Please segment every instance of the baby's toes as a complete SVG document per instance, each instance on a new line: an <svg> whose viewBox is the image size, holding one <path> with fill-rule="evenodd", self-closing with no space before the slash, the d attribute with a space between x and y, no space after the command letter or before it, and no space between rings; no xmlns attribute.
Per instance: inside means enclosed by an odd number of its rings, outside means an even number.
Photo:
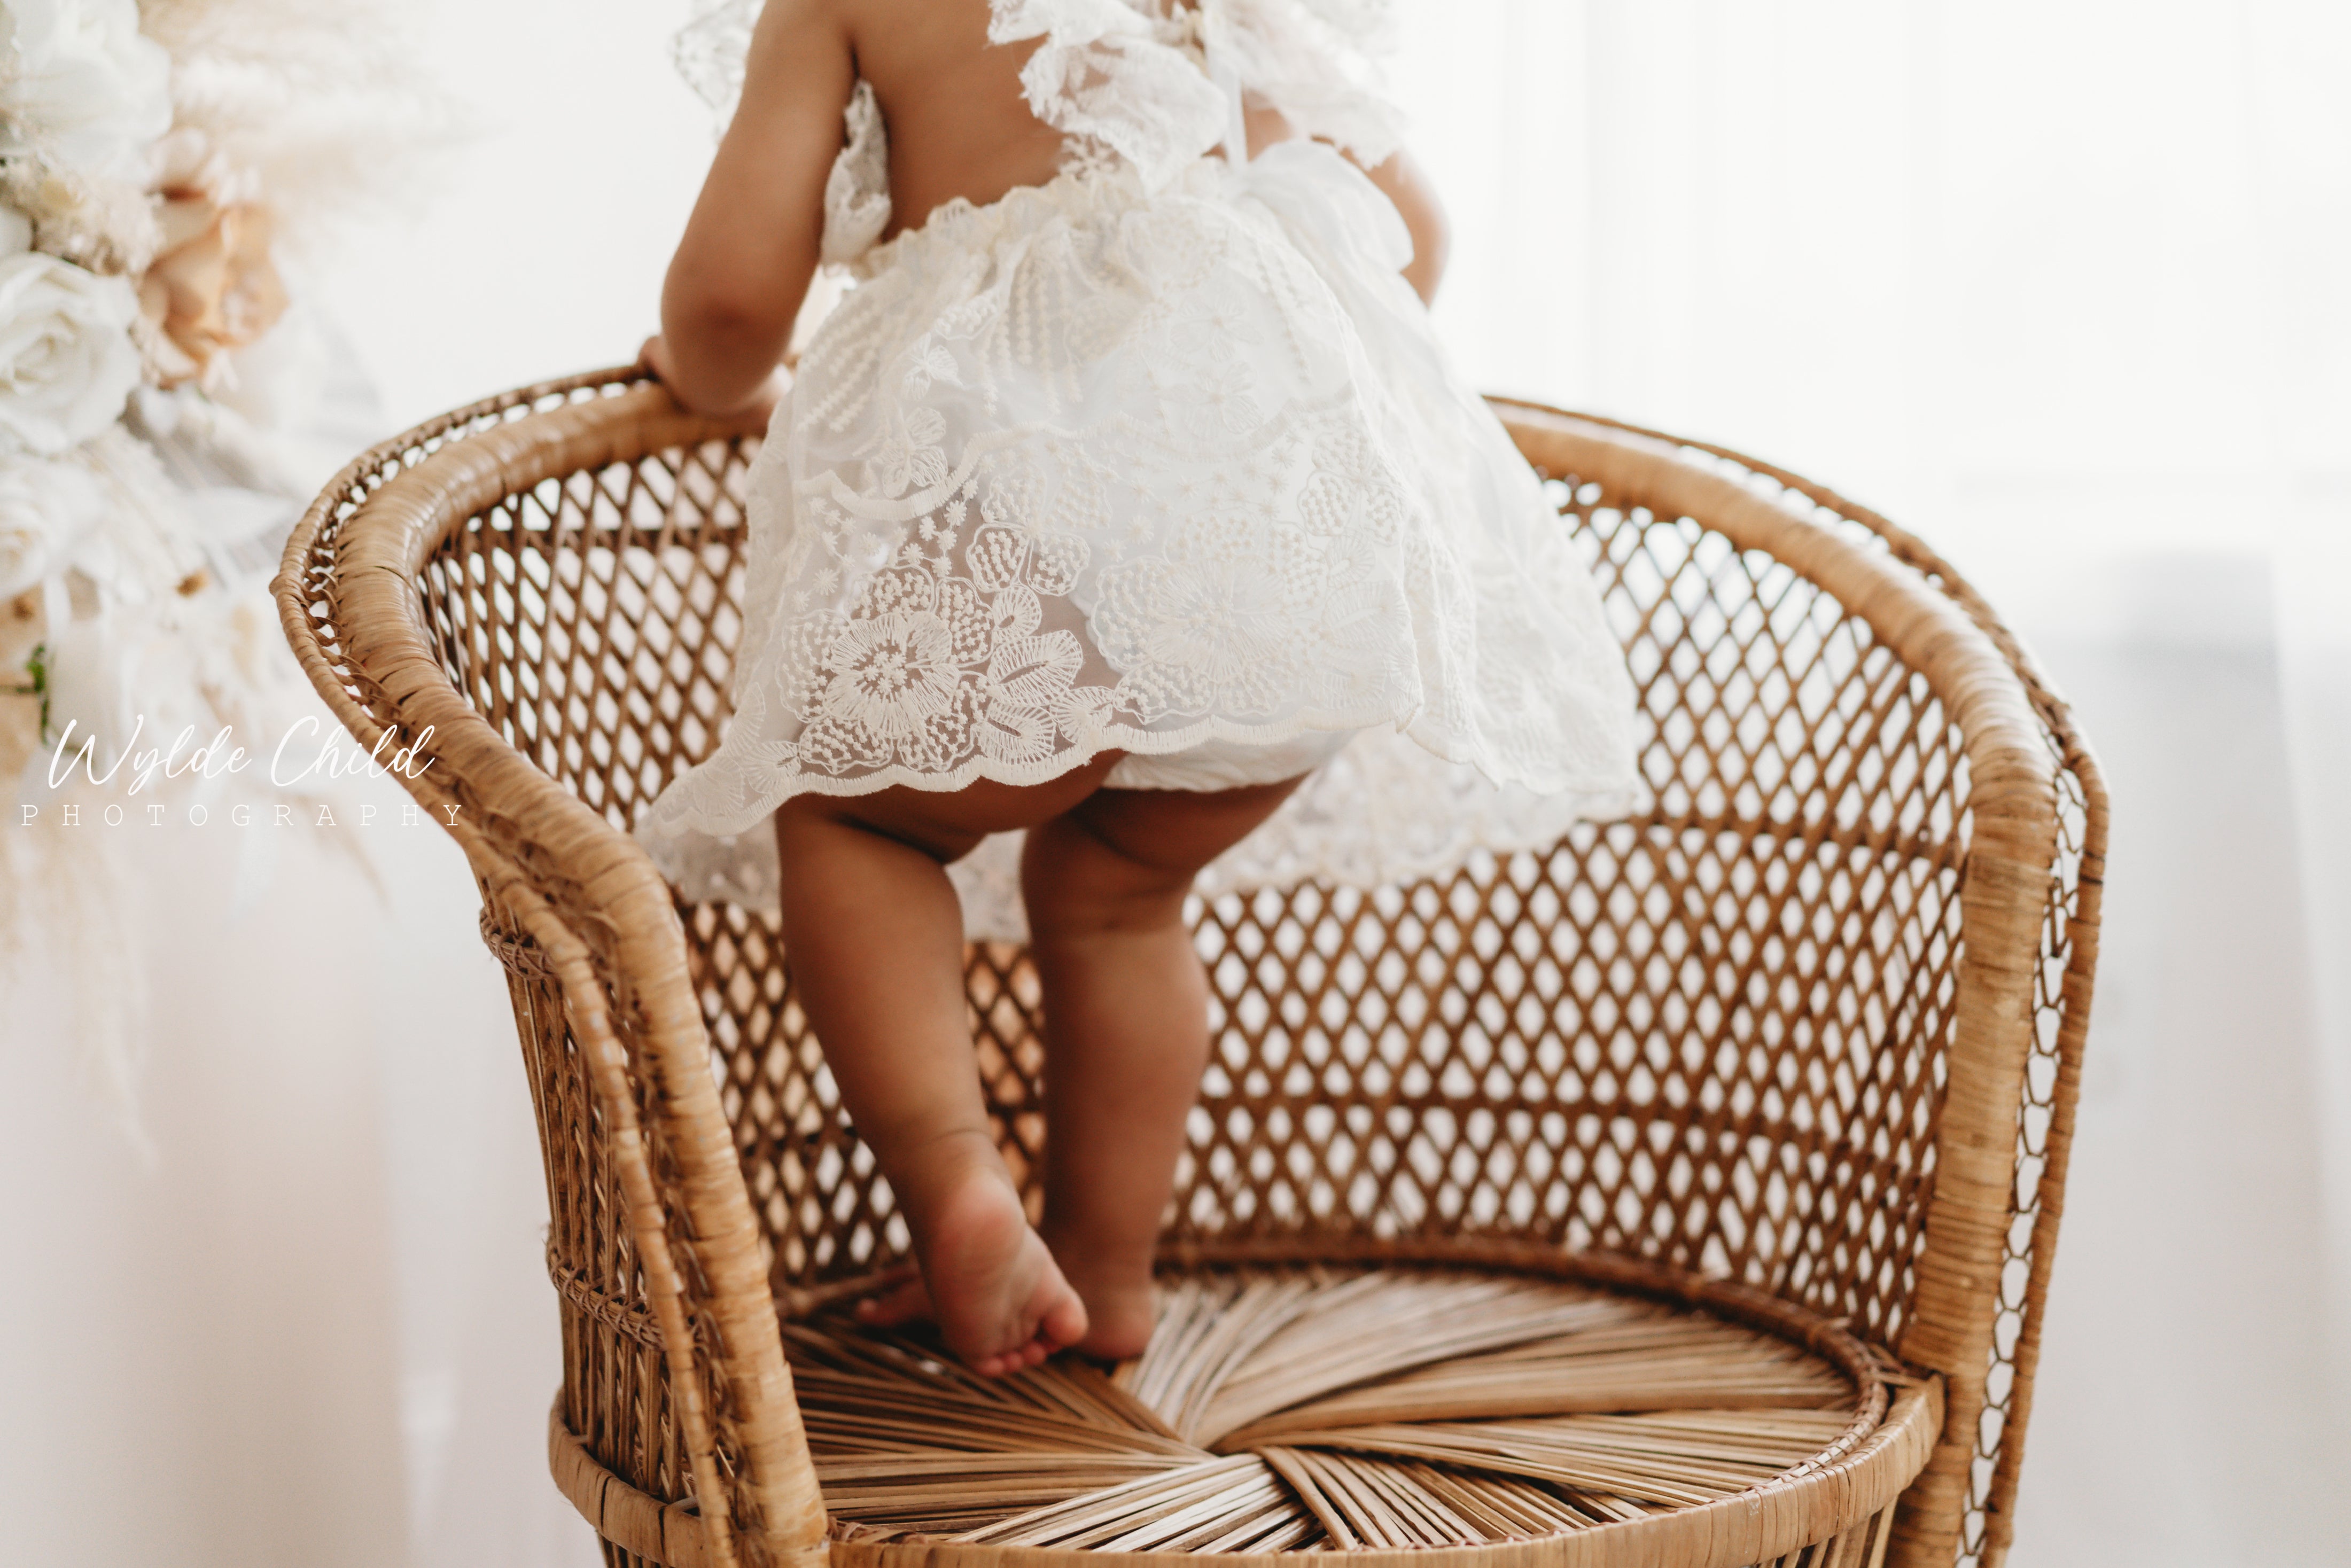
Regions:
<svg viewBox="0 0 2351 1568"><path fill-rule="evenodd" d="M895 1327L912 1322L931 1320L934 1315L933 1304L923 1281L916 1277L880 1295L865 1299L857 1304L856 1316L861 1323L873 1327Z"/></svg>
<svg viewBox="0 0 2351 1568"><path fill-rule="evenodd" d="M1046 1274L1051 1289L1040 1291L1041 1307L1037 1318L1038 1328L1032 1346L1040 1351L1040 1357L1078 1343L1087 1333L1089 1326L1088 1314L1081 1297L1050 1264Z"/></svg>

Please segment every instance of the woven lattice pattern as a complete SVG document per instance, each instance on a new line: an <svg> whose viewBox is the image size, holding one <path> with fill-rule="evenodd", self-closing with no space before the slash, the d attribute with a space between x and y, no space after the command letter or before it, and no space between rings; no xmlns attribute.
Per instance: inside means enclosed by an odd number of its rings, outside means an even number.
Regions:
<svg viewBox="0 0 2351 1568"><path fill-rule="evenodd" d="M1334 1227L1384 1237L1488 1228L1733 1274L1897 1340L1928 1177L1959 924L1954 893L1965 764L1923 678L1873 645L1867 626L1771 557L1738 552L1688 519L1662 519L1568 476L1553 488L1600 578L1642 693L1642 767L1656 804L1648 821L1580 830L1551 854L1481 860L1450 879L1369 894L1311 887L1221 900L1197 920L1217 1006L1217 1044L1176 1202L1177 1235L1201 1239ZM716 742L738 619L741 482L750 449L716 444L537 486L473 522L426 570L426 598L450 675L513 744L619 825ZM700 993L750 1183L791 1285L858 1275L903 1258L908 1239L883 1178L844 1120L770 925L730 905L684 910ZM1020 949L987 948L967 965L984 1073L1017 1176L1036 1172L1043 1133L1036 981Z"/></svg>
<svg viewBox="0 0 2351 1568"><path fill-rule="evenodd" d="M1655 446L1629 465L1581 435L1599 467L1553 478L1562 522L1597 573L1640 691L1646 811L1420 884L1365 891L1308 886L1219 900L1196 912L1214 991L1215 1048L1172 1213L1171 1246L1273 1258L1436 1240L1593 1250L1737 1281L1885 1347L1935 1346L1954 1426L1896 1525L1873 1521L1866 1544L1906 1562L1997 1562L2005 1549L2085 1023L2105 833L2104 790L2065 711L1987 607L1927 549L1875 515L1768 465L1689 445ZM411 787L457 823L485 884L486 934L508 966L548 1158L567 1359L560 1421L597 1463L662 1502L695 1497L717 1562L775 1525L776 1490L754 1487L754 1451L777 1430L729 1376L748 1319L719 1320L727 1240L686 1218L710 1175L682 1132L675 1016L599 910L587 862L517 817L514 789L455 768ZM756 439L678 421L676 437L615 448L574 421L564 465L437 523L409 565L428 659L511 748L617 830L716 743L740 628L744 476ZM1963 1044L1981 1060L1984 1014L1968 1024L1970 944L1991 937L1970 872L1983 804L1950 680L1917 653L1918 593L1978 628L2037 730L2057 810L2047 898L2015 1103L2015 1182L2000 1300L1980 1312L1922 1277ZM771 1282L801 1309L903 1258L907 1239L885 1184L844 1120L771 925L733 905L679 906L687 985ZM298 650L354 731L399 730L413 676L383 689L353 635L344 535L362 503L400 475L550 409L582 410L627 388L604 377L533 390L439 420L355 465L298 531L279 592ZM1284 1440L1285 1463L1218 1450L1163 1412L1156 1419L1217 1464L1259 1463L1289 1512L1255 1546L1402 1542L1420 1527L1604 1518L1604 1498L1428 1490L1416 1465L1452 1478L1458 1457ZM1033 1174L1043 1141L1036 975L1021 949L985 946L967 956L981 1072L1016 1174ZM816 1455L835 1511L872 1530L966 1534L1101 1491L1089 1487L982 1521L843 1503L900 1483L831 1469L858 1460L820 1439ZM1798 558L1735 544L1687 495L1694 475L1807 519ZM1822 549L1887 561L1858 601L1820 585L1857 580ZM842 1347L818 1353L808 1319L786 1347L806 1380ZM1898 653L1878 592L1915 628ZM1243 1469L1195 1478L1244 1490ZM2010 846L2019 785L2004 777Z"/></svg>
<svg viewBox="0 0 2351 1568"><path fill-rule="evenodd" d="M741 487L747 453L735 444L712 443L627 465L548 481L507 500L469 526L427 564L420 588L435 642L453 683L517 749L619 826L626 827L684 761L697 760L716 745L741 630L739 605L746 537Z"/></svg>
<svg viewBox="0 0 2351 1568"><path fill-rule="evenodd" d="M2022 1457L2021 1429L2030 1408L2030 1385L2038 1356L2042 1306L2052 1265L2094 975L2106 836L2106 806L2102 772L2066 706L2032 657L1979 594L1922 542L1880 516L1800 476L1727 449L1694 444L1685 449L1707 455L1743 482L1767 484L1811 508L1813 520L1863 549L1884 550L1957 601L2006 655L2028 692L2055 783L2057 815L2055 858L2033 980L2032 1042L2018 1113L2014 1207L2005 1240L1997 1317L1968 1479L1957 1562L1965 1568L2002 1560L2013 1532L2008 1513Z"/></svg>
<svg viewBox="0 0 2351 1568"><path fill-rule="evenodd" d="M1646 821L1582 829L1549 853L1480 859L1449 879L1366 893L1311 886L1219 900L1195 919L1215 995L1217 1044L1176 1199L1176 1235L1192 1239L1333 1228L1378 1236L1494 1230L1731 1274L1898 1339L1932 1149L1958 941L1957 883L1965 766L1924 679L1875 645L1865 624L1777 562L1731 551L1694 525L1609 507L1596 486L1583 486L1564 517L1597 563L1644 690L1644 764L1657 806ZM856 1274L895 1260L906 1245L883 1184L846 1128L769 926L736 907L686 910L701 991L757 1197L793 1284ZM1033 1170L1043 1134L1035 979L1019 948L982 947L967 966L987 1082L1016 1171Z"/></svg>

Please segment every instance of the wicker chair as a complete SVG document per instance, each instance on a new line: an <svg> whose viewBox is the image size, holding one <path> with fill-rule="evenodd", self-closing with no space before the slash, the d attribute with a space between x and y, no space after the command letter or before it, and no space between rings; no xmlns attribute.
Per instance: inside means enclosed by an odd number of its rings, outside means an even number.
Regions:
<svg viewBox="0 0 2351 1568"><path fill-rule="evenodd" d="M1641 691L1649 812L1421 884L1367 892L1311 885L1210 903L1196 927L1217 991L1216 1044L1165 1245L1166 1314L1146 1356L1109 1374L1066 1357L999 1383L969 1377L916 1336L858 1333L838 1307L904 1259L904 1223L836 1101L770 923L739 907L681 904L625 833L633 813L717 737L740 626L744 477L757 432L686 413L627 371L521 390L434 421L357 459L295 531L276 588L286 632L320 692L360 742L431 759L407 787L463 844L480 882L483 936L506 967L544 1145L566 1373L549 1427L555 1479L601 1535L609 1564L1080 1568L1081 1553L1355 1552L1376 1568L1998 1563L2006 1552L2089 1004L2106 810L2098 773L2062 706L1985 603L1916 539L1810 483L1733 454L1520 403L1498 405L1596 567ZM1034 973L1019 948L977 946L967 966L982 1071L1016 1172L1032 1171L1042 1139Z"/></svg>

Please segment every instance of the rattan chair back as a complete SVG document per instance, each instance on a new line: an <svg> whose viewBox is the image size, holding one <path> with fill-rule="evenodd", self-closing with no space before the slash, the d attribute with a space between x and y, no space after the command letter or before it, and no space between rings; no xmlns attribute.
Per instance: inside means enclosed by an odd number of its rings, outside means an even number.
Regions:
<svg viewBox="0 0 2351 1568"><path fill-rule="evenodd" d="M2063 706L1989 609L1943 561L1884 519L1782 471L1734 454L1520 403L1499 406L1596 570L1639 688L1645 811L1418 884L1365 891L1310 884L1208 903L1196 925L1214 981L1216 1042L1166 1241L1174 1260L1381 1260L1447 1240L1670 1265L1834 1319L1942 1390L1943 1435L1901 1502L1891 1561L1995 1563L2004 1554L2062 1191L2093 964L2106 805L2096 770ZM546 1154L566 1361L553 1457L622 1561L770 1563L820 1552L827 1530L777 1324L903 1259L905 1227L838 1103L770 921L737 905L680 905L626 834L633 816L718 738L741 627L745 476L758 432L681 413L661 390L616 372L522 391L441 418L355 461L301 522L277 587L287 632L322 694L363 744L414 745L432 766L407 785L465 846L482 886L484 936L507 968ZM973 947L967 968L983 1075L1016 1171L1033 1172L1042 1141L1035 975L1023 949Z"/></svg>

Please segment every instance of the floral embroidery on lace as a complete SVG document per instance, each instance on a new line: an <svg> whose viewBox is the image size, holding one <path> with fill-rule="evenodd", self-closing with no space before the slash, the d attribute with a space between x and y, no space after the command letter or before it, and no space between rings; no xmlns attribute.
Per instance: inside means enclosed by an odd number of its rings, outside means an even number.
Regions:
<svg viewBox="0 0 2351 1568"><path fill-rule="evenodd" d="M1161 755L1212 737L1271 742L1306 731L1404 724L1438 754L1542 789L1570 785L1588 713L1562 716L1561 694L1599 688L1614 653L1580 563L1546 559L1532 541L1547 516L1531 478L1482 407L1440 385L1395 402L1362 335L1386 313L1425 335L1376 225L1340 222L1317 237L1280 213L1374 211L1378 193L1329 150L1294 143L1236 170L1205 160L1168 190L1152 193L1132 171L1065 177L981 209L956 203L860 262L867 277L810 345L753 482L752 615L727 746L660 802L656 821L732 821L794 791L857 792L894 783L1041 782L1107 747ZM1343 301L1331 278L1353 272L1364 298Z"/></svg>

